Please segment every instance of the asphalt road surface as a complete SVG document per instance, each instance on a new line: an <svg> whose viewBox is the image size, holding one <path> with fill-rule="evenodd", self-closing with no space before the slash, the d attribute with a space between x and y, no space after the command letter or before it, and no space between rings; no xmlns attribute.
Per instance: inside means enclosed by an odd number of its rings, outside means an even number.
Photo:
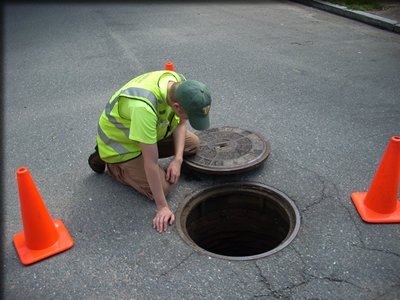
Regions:
<svg viewBox="0 0 400 300"><path fill-rule="evenodd" d="M2 219L3 231L3 299L395 299L400 297L400 224L369 224L361 219L350 197L352 192L367 192L391 138L400 135L400 35L289 1L210 3L165 3L43 4L8 4L4 6L3 197ZM212 127L235 126L255 131L263 135L271 144L271 154L263 166L238 175L219 175L205 174L183 168L181 179L166 199L174 213L184 197L199 188L216 183L249 181L266 184L286 194L298 207L301 217L300 231L291 244L274 255L250 261L233 261L215 258L197 252L180 238L174 225L161 235L151 227L157 206L136 191L115 181L108 174L98 175L88 167L87 160L95 145L97 121L110 97L124 84L137 75L164 68L166 62L173 62L176 71L208 85L213 99L210 115ZM12 237L23 230L16 172L22 166L28 169L52 218L62 220L75 244L68 250L28 266L21 264ZM171 160L162 159L161 163L165 168Z"/></svg>

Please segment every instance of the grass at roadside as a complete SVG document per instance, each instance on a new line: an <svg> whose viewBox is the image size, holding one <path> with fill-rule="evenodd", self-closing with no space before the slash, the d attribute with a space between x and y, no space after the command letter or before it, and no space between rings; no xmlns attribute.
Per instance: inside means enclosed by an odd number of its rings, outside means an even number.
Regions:
<svg viewBox="0 0 400 300"><path fill-rule="evenodd" d="M383 9L385 5L382 5L374 1L370 0L323 0L331 3L340 5L345 6L350 9L366 11L366 10L379 9Z"/></svg>

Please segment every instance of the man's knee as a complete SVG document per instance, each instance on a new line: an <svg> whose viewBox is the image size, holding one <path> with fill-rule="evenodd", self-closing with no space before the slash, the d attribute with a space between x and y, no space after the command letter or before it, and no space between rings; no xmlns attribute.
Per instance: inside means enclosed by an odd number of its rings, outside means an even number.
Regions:
<svg viewBox="0 0 400 300"><path fill-rule="evenodd" d="M150 186L146 185L147 186L134 187L135 189L141 193L149 198L149 199L154 201L155 200L152 192L150 188ZM166 197L171 191L171 185L170 183L165 181L166 182L162 182L162 186L164 194Z"/></svg>
<svg viewBox="0 0 400 300"><path fill-rule="evenodd" d="M163 183L163 187L164 195L167 196L171 191L171 185L170 183L165 181L165 183Z"/></svg>
<svg viewBox="0 0 400 300"><path fill-rule="evenodd" d="M184 153L184 155L191 155L196 153L200 145L200 141L198 137L194 134L188 131L186 138Z"/></svg>

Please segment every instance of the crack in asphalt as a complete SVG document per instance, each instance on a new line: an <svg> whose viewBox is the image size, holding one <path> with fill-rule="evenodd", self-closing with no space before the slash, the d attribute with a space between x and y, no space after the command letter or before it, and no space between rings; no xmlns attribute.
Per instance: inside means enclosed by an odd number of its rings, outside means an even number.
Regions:
<svg viewBox="0 0 400 300"><path fill-rule="evenodd" d="M304 208L299 211L301 212L305 212L309 210L312 207L319 204L326 199L326 192L327 188L326 184L327 180L322 176L317 174L316 172L312 172L312 171L305 168L302 169L305 169L313 174L315 174L316 178L319 180L322 185L322 190L320 193L321 196L320 196L319 200L317 200L308 205Z"/></svg>
<svg viewBox="0 0 400 300"><path fill-rule="evenodd" d="M400 254L396 253L386 250L370 248L367 246L363 245L363 247L360 247L356 245L350 245L353 247L357 247L363 250L367 250L377 252L393 255L397 257L398 258L400 258Z"/></svg>
<svg viewBox="0 0 400 300"><path fill-rule="evenodd" d="M260 282L261 282L265 285L268 290L270 290L270 284L269 284L267 279L262 273L262 271L258 265L257 262L254 263L256 268L257 269L259 274L258 274L261 278Z"/></svg>
<svg viewBox="0 0 400 300"><path fill-rule="evenodd" d="M168 273L176 269L189 259L194 253L194 251L192 251L189 255L184 258L178 263L174 266L172 267L168 270L160 274L160 278L162 276L167 276Z"/></svg>

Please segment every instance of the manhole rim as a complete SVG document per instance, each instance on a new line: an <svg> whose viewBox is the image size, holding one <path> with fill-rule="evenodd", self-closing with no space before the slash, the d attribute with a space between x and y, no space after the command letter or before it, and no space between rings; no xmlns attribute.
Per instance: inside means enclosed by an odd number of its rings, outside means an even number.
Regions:
<svg viewBox="0 0 400 300"><path fill-rule="evenodd" d="M180 203L175 214L175 226L178 233L183 240L196 251L205 255L226 260L237 261L241 261L261 259L274 254L280 251L289 245L296 237L300 229L301 221L300 213L294 202L284 193L277 189L262 183L247 181L242 182L235 182L214 184L198 188L189 194L185 196L184 200ZM214 197L219 195L223 195L227 193L229 188L236 188L240 187L240 191L253 192L253 194L260 194L269 191L276 194L286 201L287 206L282 205L281 207L287 212L287 207L292 208L292 213L295 217L295 223L290 225L290 230L286 238L276 247L266 252L260 254L247 256L229 256L213 253L197 245L191 238L187 232L186 228L182 224L182 220L186 220L187 215L191 212L186 212L186 216L182 216L183 210L188 206L195 207L203 200L198 200L193 203L192 200L202 196L207 196L207 194ZM218 188L217 192L214 190ZM249 188L254 190L248 190Z"/></svg>

